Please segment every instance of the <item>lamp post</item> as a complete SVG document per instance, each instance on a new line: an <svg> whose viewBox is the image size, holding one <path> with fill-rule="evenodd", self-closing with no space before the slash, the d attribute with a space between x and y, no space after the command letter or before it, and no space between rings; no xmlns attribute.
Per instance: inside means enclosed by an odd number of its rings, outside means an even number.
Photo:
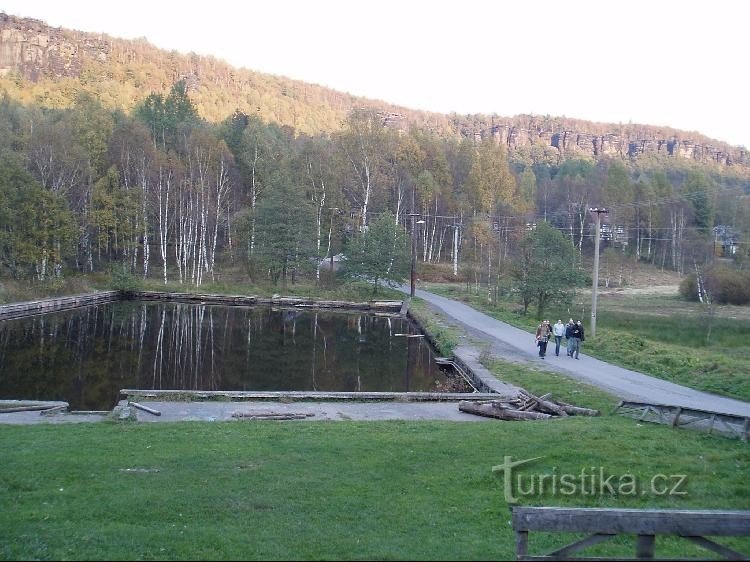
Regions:
<svg viewBox="0 0 750 562"><path fill-rule="evenodd" d="M413 212L408 214L410 218L411 228L411 256L410 279L410 296L415 297L416 271L416 254L415 218L421 215ZM424 224L424 221L418 221L416 224Z"/></svg>
<svg viewBox="0 0 750 562"><path fill-rule="evenodd" d="M340 208L334 207L330 207L331 212L329 232L329 241L330 263L330 272L331 284L334 280L334 255L332 243L332 227L334 214L338 212Z"/></svg>
<svg viewBox="0 0 750 562"><path fill-rule="evenodd" d="M596 334L596 321L597 301L598 281L599 259L600 230L601 224L601 214L608 214L608 209L590 208L589 211L595 214L596 218L594 242L594 257L592 289L591 328L590 326L591 337L594 338Z"/></svg>

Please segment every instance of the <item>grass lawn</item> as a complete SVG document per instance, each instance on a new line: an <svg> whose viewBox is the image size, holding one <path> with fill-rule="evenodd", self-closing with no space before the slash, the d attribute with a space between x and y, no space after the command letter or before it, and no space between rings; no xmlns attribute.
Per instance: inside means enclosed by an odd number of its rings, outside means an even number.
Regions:
<svg viewBox="0 0 750 562"><path fill-rule="evenodd" d="M748 307L722 307L713 322L710 341L706 344L705 318L700 314L699 305L685 302L676 297L645 295L614 299L600 298L597 313L597 338L587 337L582 346L583 352L609 362L666 380L701 390L750 401L750 321L746 312L738 315L736 309ZM488 303L486 297L467 292L464 285L429 283L425 288L436 293L463 301L493 317L532 332L539 323L532 311L526 316L518 313L516 302ZM546 315L553 323L559 318L566 322L571 315L570 309L552 309ZM589 326L590 317L572 314L583 319L585 328Z"/></svg>
<svg viewBox="0 0 750 562"><path fill-rule="evenodd" d="M607 474L632 474L645 486L655 474L686 474L685 495L523 496L522 505L543 505L747 509L750 504L750 449L741 442L609 416L593 419L573 418L551 422L450 423L446 422L246 422L155 424L113 423L0 427L3 456L0 477L0 559L513 559L514 541L500 476L491 469L509 454L515 459L544 457L522 468L521 475L556 472L578 474L588 467L603 467ZM698 547L667 539L657 542L658 556L699 555ZM551 535L532 536L532 549L547 548L565 539ZM617 540L605 553L632 555L631 543ZM750 539L726 541L748 551ZM148 469L144 472L127 472L123 469Z"/></svg>
<svg viewBox="0 0 750 562"><path fill-rule="evenodd" d="M516 469L525 485L537 478L579 474L614 476L615 493L591 481L572 495L546 490L525 494L515 485L513 492L523 505L697 509L750 509L750 447L740 441L609 415L616 400L606 393L558 374L489 359L486 364L502 379L539 394L551 392L555 398L602 410L601 418L575 417L537 422L318 422L116 423L16 426L0 426L0 559L96 560L177 559L513 559L515 546L502 475L491 470L509 455L515 460L541 458ZM415 301L415 311L446 351L458 341L459 334ZM662 557L699 557L708 554L693 544L670 538L658 538L656 555ZM633 538L621 538L586 551L589 555L634 556ZM574 537L531 533L530 553L540 553L571 541ZM201 292L264 294L254 287L233 285L202 286ZM750 538L720 540L730 546L750 553ZM661 493L677 482L678 475L686 476L676 495ZM321 298L348 298L339 290ZM658 328L651 333L647 346L658 339ZM617 486L625 477L635 488ZM290 288L285 294L308 295ZM529 321L516 316L516 326ZM586 341L586 353L595 347Z"/></svg>

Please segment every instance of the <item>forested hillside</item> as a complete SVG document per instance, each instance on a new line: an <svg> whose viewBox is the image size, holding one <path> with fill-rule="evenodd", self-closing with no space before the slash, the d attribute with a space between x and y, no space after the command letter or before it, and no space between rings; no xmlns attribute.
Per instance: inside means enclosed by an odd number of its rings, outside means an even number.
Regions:
<svg viewBox="0 0 750 562"><path fill-rule="evenodd" d="M162 52L145 43L52 29L41 23L1 15L0 178L0 275L42 280L72 272L101 271L123 263L135 275L198 285L231 269L276 282L298 275L318 276L318 259L344 250L385 212L392 217L395 242L410 224L408 213L417 212L418 259L423 263L453 262L464 277L489 286L513 285L523 273L523 238L544 220L565 236L581 257L591 251L591 206L606 206L611 210L602 239L610 260L645 261L682 272L706 263L722 252L739 259L746 257L750 222L746 152L693 134L689 141L681 132L630 125L613 132L604 125L562 119L521 117L505 120L490 116L443 116L393 107L293 81L232 68L213 58Z"/></svg>

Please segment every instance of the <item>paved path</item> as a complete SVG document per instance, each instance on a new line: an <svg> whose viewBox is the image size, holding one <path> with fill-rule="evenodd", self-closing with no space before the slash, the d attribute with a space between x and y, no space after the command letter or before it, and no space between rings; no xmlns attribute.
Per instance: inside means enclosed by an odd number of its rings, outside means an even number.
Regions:
<svg viewBox="0 0 750 562"><path fill-rule="evenodd" d="M516 360L519 356L543 368L560 372L600 388L626 400L665 404L746 416L750 416L750 403L702 392L604 362L581 353L578 361L562 353L558 358L554 354L554 341L548 348L547 359L540 359L533 335L495 319L460 302L418 289L415 296L423 299L476 334L493 344L492 352L501 356L507 355ZM408 287L401 288L408 293Z"/></svg>

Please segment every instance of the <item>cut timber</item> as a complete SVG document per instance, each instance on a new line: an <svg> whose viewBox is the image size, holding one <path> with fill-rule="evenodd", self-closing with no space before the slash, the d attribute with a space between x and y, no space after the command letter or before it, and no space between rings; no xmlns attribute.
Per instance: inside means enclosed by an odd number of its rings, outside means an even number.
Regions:
<svg viewBox="0 0 750 562"><path fill-rule="evenodd" d="M538 397L526 391L522 391L522 395L536 404L537 409L562 417L567 417L567 412L560 406L544 398L550 395L546 394L541 397Z"/></svg>
<svg viewBox="0 0 750 562"><path fill-rule="evenodd" d="M506 420L536 420L553 418L553 416L545 413L522 411L503 407L499 402L480 403L469 401L460 401L458 406L460 411L476 415Z"/></svg>
<svg viewBox="0 0 750 562"><path fill-rule="evenodd" d="M27 404L19 404L18 406L0 407L0 413L9 413L31 411L44 411L54 409L65 409L68 407L67 403L62 404L58 403L31 403Z"/></svg>
<svg viewBox="0 0 750 562"><path fill-rule="evenodd" d="M559 401L555 401L564 411L570 415L598 416L600 415L600 411L598 410L580 407L576 406L563 402Z"/></svg>
<svg viewBox="0 0 750 562"><path fill-rule="evenodd" d="M263 420L287 420L304 419L308 417L312 417L316 414L311 413L273 412L237 412L232 413L232 418Z"/></svg>
<svg viewBox="0 0 750 562"><path fill-rule="evenodd" d="M128 404L133 407L137 409L141 410L156 416L161 416L161 412L152 408L146 406L136 402L133 402L129 401Z"/></svg>

